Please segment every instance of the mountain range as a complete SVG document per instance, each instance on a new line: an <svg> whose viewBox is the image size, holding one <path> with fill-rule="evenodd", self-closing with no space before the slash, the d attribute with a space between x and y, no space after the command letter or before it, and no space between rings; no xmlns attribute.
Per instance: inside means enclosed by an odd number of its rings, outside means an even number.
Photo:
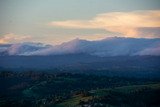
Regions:
<svg viewBox="0 0 160 107"><path fill-rule="evenodd" d="M110 38L103 39L101 40L91 41L79 39L78 38L70 41L69 42L65 42L59 45L54 45L56 46L51 45L47 45L42 43L37 43L27 42L23 43L7 44L0 44L0 56L9 56L13 55L26 56L34 56L38 55L39 56L43 55L44 56L51 55L55 55L74 54L82 54L80 53L98 56L102 57L109 56L123 56L146 55L154 55L159 56L160 54L160 39L158 38L151 39L141 38L135 38L115 37L108 37Z"/></svg>

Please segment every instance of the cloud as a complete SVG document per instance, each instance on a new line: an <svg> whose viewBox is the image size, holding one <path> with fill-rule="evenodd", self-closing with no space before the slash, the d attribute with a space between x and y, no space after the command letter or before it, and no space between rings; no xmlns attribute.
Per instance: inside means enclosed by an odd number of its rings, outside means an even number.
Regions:
<svg viewBox="0 0 160 107"><path fill-rule="evenodd" d="M135 37L139 37L140 33L143 37L144 36L142 31L138 29L147 28L159 28L158 30L160 30L160 14L160 10L147 10L145 11L141 11L123 12L114 12L99 14L93 18L89 20L74 20L58 21L54 21L49 23L49 25L57 27L75 29L104 29L107 31L108 31L119 33L128 36Z"/></svg>
<svg viewBox="0 0 160 107"><path fill-rule="evenodd" d="M157 48L148 48L143 50L139 52L138 51L138 55L151 55L160 56L160 47L155 47Z"/></svg>
<svg viewBox="0 0 160 107"><path fill-rule="evenodd" d="M10 43L23 42L31 40L31 36L18 35L11 33L7 34L6 34L2 36L0 36L0 44Z"/></svg>

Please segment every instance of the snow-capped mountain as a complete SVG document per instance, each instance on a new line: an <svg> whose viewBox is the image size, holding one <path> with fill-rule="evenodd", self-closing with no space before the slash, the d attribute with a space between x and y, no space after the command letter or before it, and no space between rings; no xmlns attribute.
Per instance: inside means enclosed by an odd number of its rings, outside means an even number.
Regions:
<svg viewBox="0 0 160 107"><path fill-rule="evenodd" d="M76 54L81 53L99 56L123 56L127 55L131 56L136 55L160 55L160 39L156 38L155 39L135 38L114 37L111 37L102 40L94 41L90 41L78 39L75 39L71 41L63 43L59 45L52 46L50 45L46 45L39 43L27 43L17 44L7 45L4 50L4 46L0 46L0 52L3 53L7 51L8 55L53 55L72 54Z"/></svg>

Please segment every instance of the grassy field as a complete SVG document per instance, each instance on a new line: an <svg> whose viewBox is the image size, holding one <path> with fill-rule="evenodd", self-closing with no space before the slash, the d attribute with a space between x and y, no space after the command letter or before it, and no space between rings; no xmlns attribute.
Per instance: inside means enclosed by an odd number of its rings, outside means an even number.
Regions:
<svg viewBox="0 0 160 107"><path fill-rule="evenodd" d="M93 98L90 96L84 97L81 95L76 95L78 96L73 96L72 98L65 101L61 103L56 105L56 107L73 107L78 106L79 102L82 101L88 101L88 100Z"/></svg>
<svg viewBox="0 0 160 107"><path fill-rule="evenodd" d="M92 94L91 95L86 97L84 97L80 95L76 96L73 96L72 98L65 101L61 103L56 105L56 107L75 107L80 106L79 103L80 101L84 101L85 102L89 100L93 99L93 95L95 98L101 98L101 97L110 95L114 93L120 93L120 95L124 95L125 93L125 95L133 92L143 92L143 90L148 89L153 90L151 91L156 90L160 90L160 83L156 84L153 84L141 85L125 86L112 88L104 89L102 89L92 90L88 92ZM111 105L108 104L107 106L111 107L115 107L117 106Z"/></svg>

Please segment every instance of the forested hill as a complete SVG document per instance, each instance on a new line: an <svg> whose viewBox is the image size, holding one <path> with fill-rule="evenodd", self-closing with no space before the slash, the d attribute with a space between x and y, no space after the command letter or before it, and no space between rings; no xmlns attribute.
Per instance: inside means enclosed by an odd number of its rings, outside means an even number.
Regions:
<svg viewBox="0 0 160 107"><path fill-rule="evenodd" d="M6 70L13 71L29 71L27 70L34 71L42 71L61 72L74 72L79 73L77 72L84 73L91 73L107 75L127 75L131 74L140 76L143 75L154 75L155 77L160 75L160 57L158 56L125 56L105 57L100 57L84 54L67 54L69 55L65 55L45 56L6 56L0 57L1 61L0 62L0 70L2 71Z"/></svg>

